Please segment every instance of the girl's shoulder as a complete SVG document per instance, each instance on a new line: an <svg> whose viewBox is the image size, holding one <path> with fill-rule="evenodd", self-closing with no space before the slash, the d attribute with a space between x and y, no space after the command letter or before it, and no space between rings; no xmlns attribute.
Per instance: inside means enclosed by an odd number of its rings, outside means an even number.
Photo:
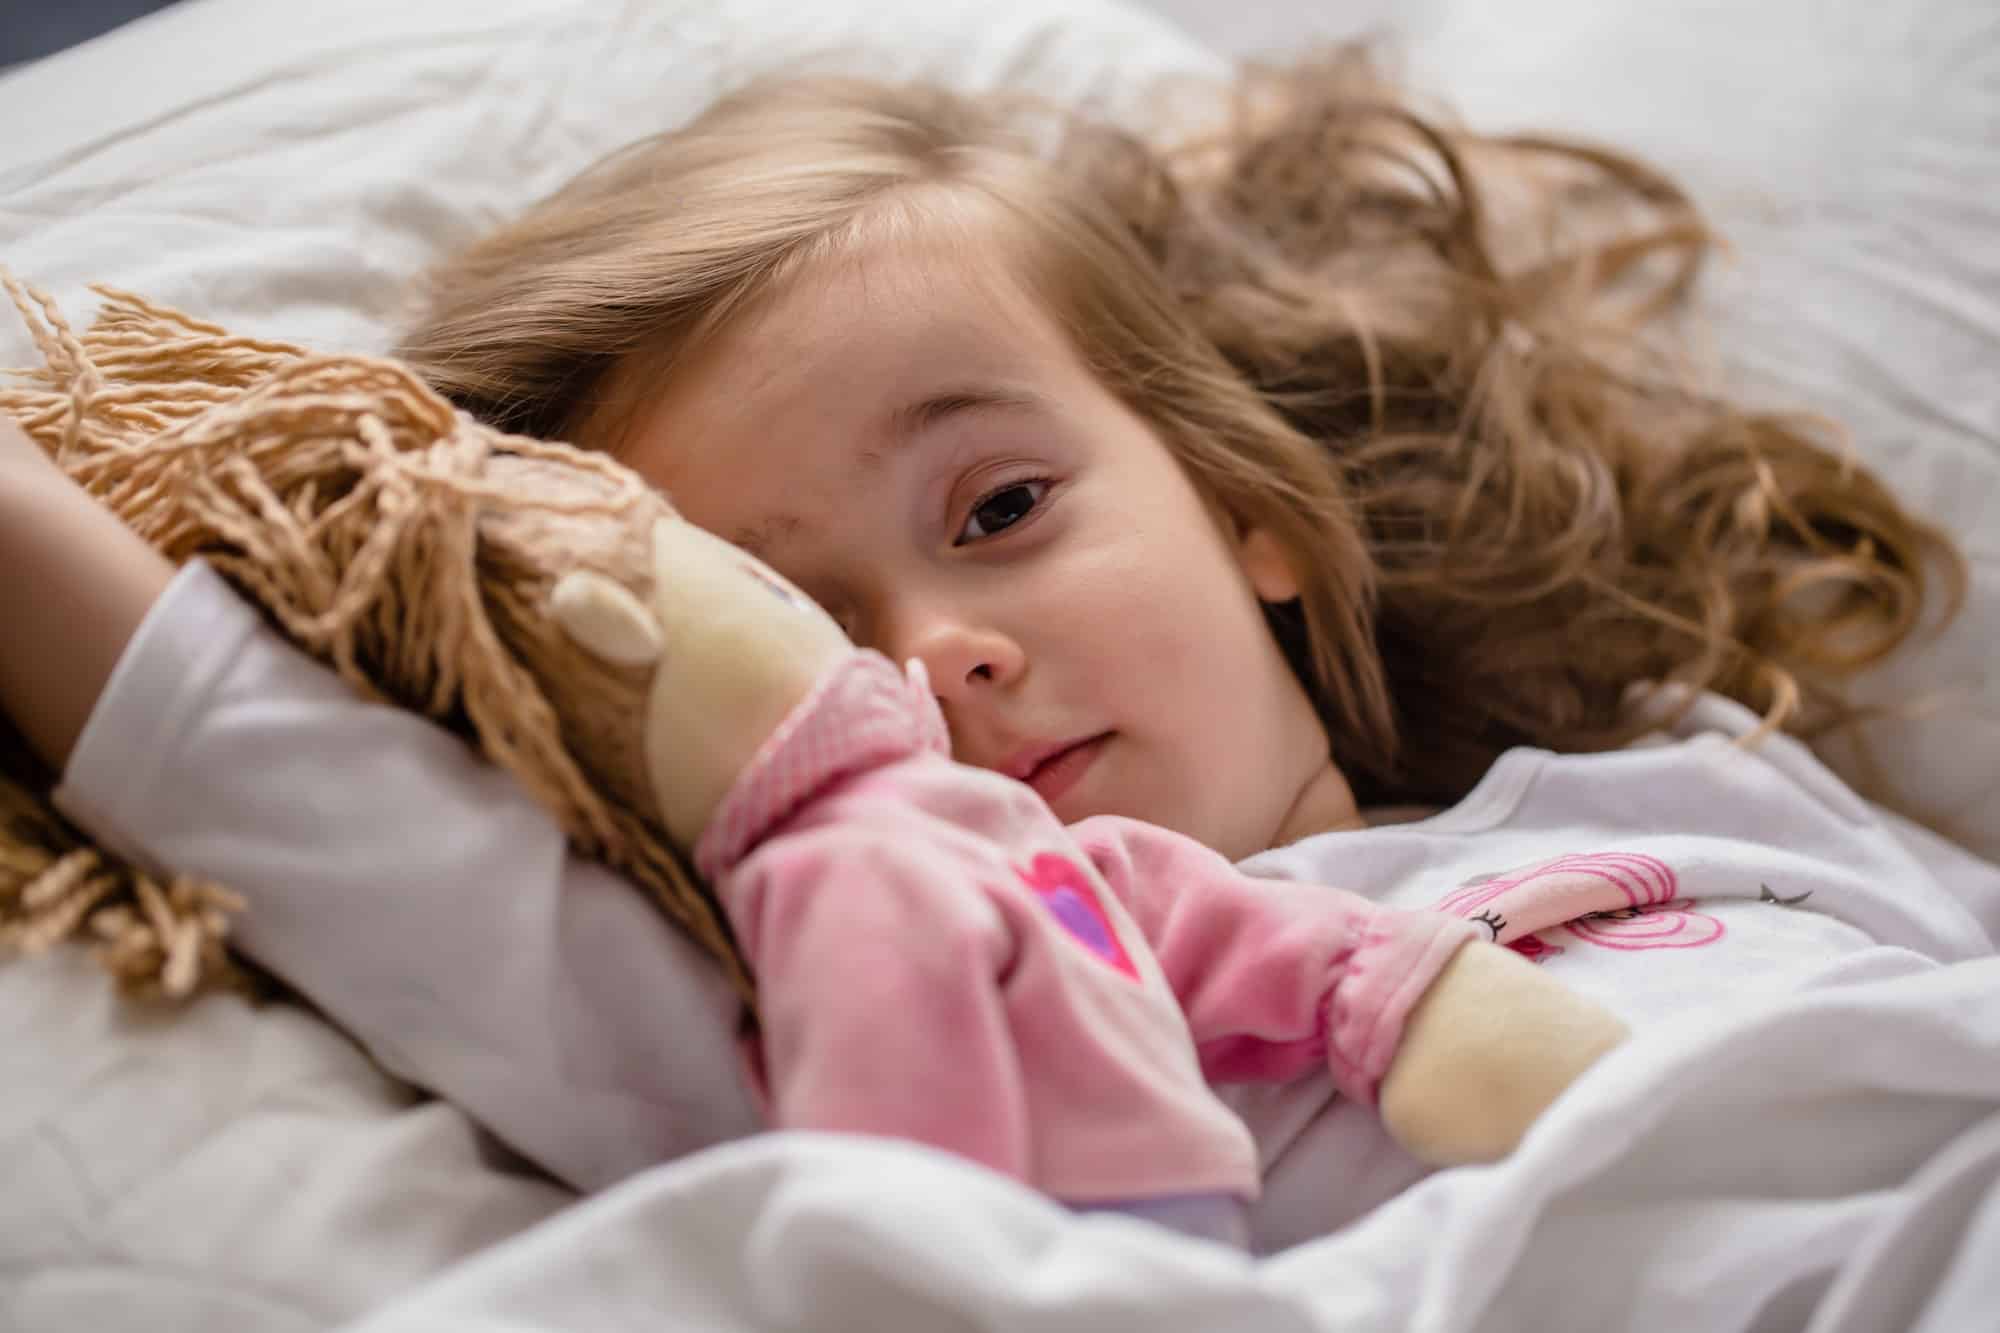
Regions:
<svg viewBox="0 0 2000 1333"><path fill-rule="evenodd" d="M1505 752L1464 799L1422 823L1428 831L1462 833L1488 828L1586 823L1622 830L1696 834L1716 827L1777 830L1796 822L1864 829L1879 823L1879 813L1799 739L1763 728L1761 716L1722 695L1701 692L1690 702L1671 689L1662 689L1645 706L1660 717L1660 726L1618 750L1566 754L1526 746Z"/></svg>
<svg viewBox="0 0 2000 1333"><path fill-rule="evenodd" d="M1668 910L1686 912L1697 902L1754 904L1756 910L1811 903L1813 913L1845 922L1876 943L1894 943L1940 959L1984 954L2000 936L2000 869L1862 799L1795 739L1758 733L1757 716L1725 700L1702 698L1670 725L1622 750L1575 755L1525 748L1505 752L1463 801L1431 816L1320 834L1249 859L1241 868L1251 875L1339 886L1392 906L1472 913L1493 909L1488 897L1507 894L1505 918L1515 922L1527 905L1544 912L1575 898L1593 918L1614 909L1643 916L1629 931L1672 924Z"/></svg>
<svg viewBox="0 0 2000 1333"><path fill-rule="evenodd" d="M1320 879L1319 865L1409 854L1417 846L1461 841L1474 835L1593 837L1703 833L1765 840L1852 835L1880 829L1882 816L1799 741L1781 734L1760 735L1758 716L1724 697L1704 694L1655 731L1618 750L1572 754L1525 746L1504 752L1465 796L1442 810L1405 807L1364 812L1368 827L1316 835L1250 858L1243 868L1284 878Z"/></svg>

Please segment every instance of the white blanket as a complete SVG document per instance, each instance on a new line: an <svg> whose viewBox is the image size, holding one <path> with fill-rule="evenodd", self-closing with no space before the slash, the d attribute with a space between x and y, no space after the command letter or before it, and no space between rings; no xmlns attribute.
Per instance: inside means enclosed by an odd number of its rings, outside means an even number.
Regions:
<svg viewBox="0 0 2000 1333"><path fill-rule="evenodd" d="M366 1333L693 1328L709 1330L1062 1329L1140 1333L1204 1330L1658 1330L1662 1333L1810 1326L1817 1333L1986 1330L2000 1317L2000 959L1935 967L1911 956L1871 963L1873 975L1830 972L1797 998L1741 1015L1703 1014L1655 1028L1592 1072L1502 1165L1437 1174L1345 1231L1260 1263L1123 1218L1076 1219L1005 1180L910 1146L802 1135L769 1136L657 1170L542 1225L357 1326Z"/></svg>

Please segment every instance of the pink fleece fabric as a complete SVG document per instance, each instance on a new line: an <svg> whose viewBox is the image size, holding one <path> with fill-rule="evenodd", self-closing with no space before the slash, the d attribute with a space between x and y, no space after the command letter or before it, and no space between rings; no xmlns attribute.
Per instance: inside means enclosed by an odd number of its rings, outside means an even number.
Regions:
<svg viewBox="0 0 2000 1333"><path fill-rule="evenodd" d="M1252 879L1197 842L1133 820L1100 816L1066 829L1027 785L949 760L946 728L925 683L864 652L829 673L761 749L724 801L696 850L697 866L714 884L760 983L761 1026L748 1054L772 1126L904 1136L966 1156L1069 1202L1218 1192L1254 1198L1259 1180L1254 1145L1242 1122L1213 1095L1210 1082L1289 1080L1325 1064L1347 1095L1372 1104L1410 1009L1475 926L1440 913L1392 911L1335 888Z"/></svg>

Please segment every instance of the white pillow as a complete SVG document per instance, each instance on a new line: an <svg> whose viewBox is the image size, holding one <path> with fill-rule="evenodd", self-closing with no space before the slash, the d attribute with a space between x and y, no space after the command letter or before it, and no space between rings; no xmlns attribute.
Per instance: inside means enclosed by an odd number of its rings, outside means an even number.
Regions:
<svg viewBox="0 0 2000 1333"><path fill-rule="evenodd" d="M69 302L89 281L109 281L244 331L351 351L386 348L412 275L622 144L687 119L726 86L805 57L859 72L936 78L969 89L1015 86L1131 110L1142 85L1157 73L1216 71L1219 62L1160 21L1110 0L812 0L661 0L615 5L596 0L350 0L337 5L275 5L255 0L186 0L146 19L0 79L0 259ZM0 354L22 346L12 320L0 320Z"/></svg>

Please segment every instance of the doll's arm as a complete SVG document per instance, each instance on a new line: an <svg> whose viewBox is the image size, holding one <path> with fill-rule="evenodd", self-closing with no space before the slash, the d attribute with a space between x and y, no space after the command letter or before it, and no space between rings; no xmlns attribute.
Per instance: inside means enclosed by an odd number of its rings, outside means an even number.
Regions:
<svg viewBox="0 0 2000 1333"><path fill-rule="evenodd" d="M1000 983L1013 949L998 909L976 888L983 845L920 809L881 803L866 821L840 819L776 837L753 850L728 876L725 892L741 944L757 966L764 1069L773 1126L906 1137L965 1156L1016 1178L1024 1178L1029 1162L1029 1131L1022 1076Z"/></svg>
<svg viewBox="0 0 2000 1333"><path fill-rule="evenodd" d="M1343 1094L1381 1107L1388 1130L1414 1155L1437 1164L1487 1160L1509 1152L1536 1115L1625 1033L1615 1018L1515 956L1479 938L1471 923L1439 913L1389 910L1343 890L1247 877L1210 849L1150 825L1109 817L1085 821L1073 830L1145 933L1182 1004L1211 1081L1290 1079L1325 1061Z"/></svg>
<svg viewBox="0 0 2000 1333"><path fill-rule="evenodd" d="M1289 1080L1322 1065L1329 1065L1343 1094L1373 1106L1412 1008L1459 950L1477 936L1476 926L1443 914L1385 909L1343 889L1246 877L1223 856L1197 842L1141 821L1100 816L1077 824L1072 831L1144 933L1179 999L1211 1082Z"/></svg>

